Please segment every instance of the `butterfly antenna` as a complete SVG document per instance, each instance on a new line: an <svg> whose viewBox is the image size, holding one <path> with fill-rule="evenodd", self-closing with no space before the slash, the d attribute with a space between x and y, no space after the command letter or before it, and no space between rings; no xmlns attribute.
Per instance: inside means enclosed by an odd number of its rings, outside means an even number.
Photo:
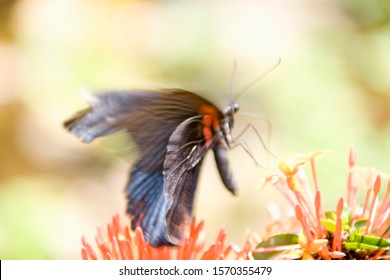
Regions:
<svg viewBox="0 0 390 280"><path fill-rule="evenodd" d="M235 100L233 100L234 84L235 75L237 70L237 61L235 58L233 61L233 70L231 75L230 84L230 101L232 102Z"/></svg>
<svg viewBox="0 0 390 280"><path fill-rule="evenodd" d="M264 73L263 73L250 82L237 93L234 99L235 102L243 93L244 93L251 87L274 70L275 68L279 66L281 62L281 58L279 57L278 56L278 61L268 70Z"/></svg>

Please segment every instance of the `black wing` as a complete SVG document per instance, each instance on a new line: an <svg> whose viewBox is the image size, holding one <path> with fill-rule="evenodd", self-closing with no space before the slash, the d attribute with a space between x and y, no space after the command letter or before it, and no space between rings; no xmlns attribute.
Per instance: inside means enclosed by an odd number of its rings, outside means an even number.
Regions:
<svg viewBox="0 0 390 280"><path fill-rule="evenodd" d="M110 92L96 95L91 98L91 107L77 113L68 120L64 122L64 126L72 133L86 142L90 142L99 137L113 133L120 130L125 130L129 132L140 150L141 156L137 164L138 169L145 172L156 171L162 171L167 146L169 138L178 125L185 120L198 114L198 111L202 104L211 104L208 101L190 92L181 90L169 90L160 92L146 91L138 91Z"/></svg>
<svg viewBox="0 0 390 280"><path fill-rule="evenodd" d="M158 246L170 244L166 238L165 231L165 214L166 200L164 196L164 182L172 180L164 178L163 172L163 164L166 157L168 143L171 136L178 126L186 120L197 115L201 105L210 104L208 101L190 92L178 90L171 90L164 92L135 91L127 92L112 92L96 95L91 103L91 107L76 114L71 118L64 122L64 126L72 133L86 142L90 142L99 137L107 135L120 130L125 130L131 134L132 138L140 150L141 156L131 171L130 177L126 191L128 202L127 212L132 216L132 227L135 228L139 224L143 229L146 241L154 246ZM199 173L196 168L190 172ZM195 186L197 176L192 176L195 180ZM182 168L181 164L178 168Z"/></svg>
<svg viewBox="0 0 390 280"><path fill-rule="evenodd" d="M164 179L161 172L145 173L133 167L130 177L130 180L126 189L126 193L128 201L127 207L127 211L132 217L132 226L133 230L137 226L141 226L146 240L148 242L155 247L172 244L166 239L165 218L166 200L164 194Z"/></svg>
<svg viewBox="0 0 390 280"><path fill-rule="evenodd" d="M203 116L199 115L188 119L178 126L169 139L168 150L164 164L164 177L165 195L167 199L166 212L166 225L167 239L173 244L180 244L186 227L189 223L192 217L192 212L194 199L198 177L202 161L209 148L213 149L217 166L223 182L226 188L233 194L236 192L234 179L230 170L227 159L227 149L221 144L218 133L214 134L211 145L207 148L205 139L202 132L203 125L202 120Z"/></svg>
<svg viewBox="0 0 390 280"><path fill-rule="evenodd" d="M164 178L165 194L167 201L166 227L168 240L174 244L180 244L185 228L190 222L192 215L193 204L196 187L202 159L207 151L205 144L205 140L202 133L202 116L196 116L186 120L181 124L177 128L172 134L169 140L168 149L164 164Z"/></svg>

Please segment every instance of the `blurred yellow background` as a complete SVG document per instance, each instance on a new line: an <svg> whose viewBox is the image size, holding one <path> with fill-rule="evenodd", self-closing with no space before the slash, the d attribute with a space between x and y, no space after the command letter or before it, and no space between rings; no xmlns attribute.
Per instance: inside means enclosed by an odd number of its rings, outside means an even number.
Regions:
<svg viewBox="0 0 390 280"><path fill-rule="evenodd" d="M124 186L128 178L129 162L112 154L107 146L98 142L86 146L62 128L61 122L85 104L78 94L81 87L99 90L144 88L151 89L177 87L196 92L223 108L231 101L229 90L234 59L238 62L233 93L270 68L281 56L282 64L242 95L238 101L242 112L265 117L270 121L272 129L260 123L262 137L270 142L269 150L278 158L269 160L257 138L250 135L251 149L267 169L272 169L275 163L295 153L331 149L334 153L318 163L320 182L326 206L334 208L338 197L345 194L347 153L350 143L356 143L359 164L389 171L390 132L390 2L378 0L254 0L198 1L168 0L164 1L84 0L0 0L0 259L80 259L81 235L93 242L96 226L106 224L116 211L124 216L125 206ZM270 189L259 190L264 169L258 168L242 149L237 148L230 153L231 166L239 184L239 197L232 197L222 186L212 158L208 155L203 167L195 203L195 216L206 221L207 238L212 241L221 227L226 227L229 240L242 246L248 230L261 236L268 201L283 204L282 195ZM236 126L243 127L247 122L259 123L257 118L242 118Z"/></svg>

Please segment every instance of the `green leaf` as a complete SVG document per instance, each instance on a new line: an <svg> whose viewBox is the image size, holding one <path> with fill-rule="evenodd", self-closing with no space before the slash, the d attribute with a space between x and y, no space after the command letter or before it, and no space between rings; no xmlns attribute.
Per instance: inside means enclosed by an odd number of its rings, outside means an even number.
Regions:
<svg viewBox="0 0 390 280"><path fill-rule="evenodd" d="M349 228L349 224L350 220L348 216L343 215L341 216L342 222L342 227L344 231L349 230L350 226Z"/></svg>
<svg viewBox="0 0 390 280"><path fill-rule="evenodd" d="M352 211L348 208L344 208L341 215L343 227L344 229L347 225L348 229L349 227L352 215Z"/></svg>
<svg viewBox="0 0 390 280"><path fill-rule="evenodd" d="M325 211L325 216L327 220L331 220L336 221L336 212L334 211L327 211L326 213Z"/></svg>
<svg viewBox="0 0 390 280"><path fill-rule="evenodd" d="M387 240L379 237L368 235L363 235L355 233L356 234L352 234L345 244L345 248L349 250L361 249L364 250L379 250L381 249L390 250L390 242Z"/></svg>
<svg viewBox="0 0 390 280"><path fill-rule="evenodd" d="M321 220L321 224L330 232L333 234L335 231L336 226L336 222L335 221L330 219L325 219L327 220Z"/></svg>
<svg viewBox="0 0 390 280"><path fill-rule="evenodd" d="M356 249L366 250L375 251L381 249L378 246L370 245L362 243L356 242L346 242L344 245L347 250L358 250Z"/></svg>
<svg viewBox="0 0 390 280"><path fill-rule="evenodd" d="M326 229L332 233L336 232L335 231L335 227L337 218L336 212L334 211L327 211L325 214L326 219L325 220L321 220L321 222L325 227ZM344 209L341 215L342 227L343 231L349 231L350 229L350 215L351 211L348 209Z"/></svg>
<svg viewBox="0 0 390 280"><path fill-rule="evenodd" d="M354 228L358 231L356 232L361 233L364 229L365 231L365 229L367 225L367 219L360 219L362 220L357 220L354 225Z"/></svg>
<svg viewBox="0 0 390 280"><path fill-rule="evenodd" d="M280 246L297 244L298 242L298 235L294 234L280 234L272 236L269 239L258 244L257 249L262 248L268 248ZM277 251L273 252L257 253L253 254L254 259L259 260L268 260L275 256L276 256L282 253L281 251Z"/></svg>

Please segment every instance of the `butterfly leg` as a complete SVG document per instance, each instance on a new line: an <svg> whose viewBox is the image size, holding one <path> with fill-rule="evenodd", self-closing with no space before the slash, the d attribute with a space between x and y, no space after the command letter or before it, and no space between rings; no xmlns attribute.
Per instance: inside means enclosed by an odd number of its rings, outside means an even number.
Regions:
<svg viewBox="0 0 390 280"><path fill-rule="evenodd" d="M249 123L238 135L233 142L233 143L235 142L237 143L244 140L237 140L239 139L250 129L252 129L255 133L259 139L264 149L265 150L266 150L268 154L272 156L274 158L276 158L276 156L269 150L262 137L261 136L261 135L254 125L251 123ZM269 142L268 140L267 142Z"/></svg>
<svg viewBox="0 0 390 280"><path fill-rule="evenodd" d="M264 169L266 168L258 162L255 157L253 153L250 149L246 141L240 138L251 129L253 130L260 140L261 143L263 147L267 152L270 155L275 158L276 158L274 154L268 149L263 140L263 139L258 131L255 126L251 123L249 123L238 135L238 136L229 143L228 144L229 148L232 149L238 146L240 146L251 158L256 165Z"/></svg>
<svg viewBox="0 0 390 280"><path fill-rule="evenodd" d="M239 146L247 153L254 162L256 166L258 166L264 168L256 159L250 149L245 140L241 140L237 141L234 141L230 146L231 149L233 149Z"/></svg>

